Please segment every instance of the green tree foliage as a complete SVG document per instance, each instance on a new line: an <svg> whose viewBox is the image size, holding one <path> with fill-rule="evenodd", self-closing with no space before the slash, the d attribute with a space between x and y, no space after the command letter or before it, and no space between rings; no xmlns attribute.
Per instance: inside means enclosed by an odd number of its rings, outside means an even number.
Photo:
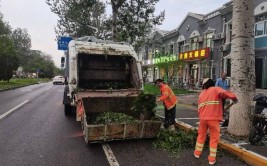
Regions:
<svg viewBox="0 0 267 166"><path fill-rule="evenodd" d="M0 80L4 80L10 82L8 81L12 78L13 72L13 70L16 70L18 66L18 61L15 48L14 43L11 37L11 28L8 24L3 21L3 18L1 14L0 15Z"/></svg>
<svg viewBox="0 0 267 166"><path fill-rule="evenodd" d="M119 10L126 1L127 0L111 0L112 12L112 36L114 41L117 41L117 33L118 29L117 31L118 20Z"/></svg>
<svg viewBox="0 0 267 166"><path fill-rule="evenodd" d="M0 39L0 76L0 80L8 81L11 79L13 75L13 71L17 69L18 67L18 60L15 49L13 41L7 36L1 36Z"/></svg>
<svg viewBox="0 0 267 166"><path fill-rule="evenodd" d="M33 73L37 72L38 69L39 73L39 77L42 78L51 78L58 73L55 72L57 71L51 56L47 54L42 53L41 51L35 50L31 50L29 56L30 57L31 57L30 65L28 66L27 71Z"/></svg>
<svg viewBox="0 0 267 166"><path fill-rule="evenodd" d="M0 12L0 80L9 81L19 66L23 67L25 73L36 73L40 69L39 77L43 77L52 78L56 74L60 73L59 69L56 68L51 56L43 53L41 51L31 50L31 39L26 29L22 29L18 28L12 31L11 27L7 23L3 21L3 17Z"/></svg>
<svg viewBox="0 0 267 166"><path fill-rule="evenodd" d="M161 25L164 20L165 16L165 11L161 12L159 15L155 16L155 7L156 3L160 0L126 0L120 8L119 10L118 19L118 23L117 25L119 33L117 37L119 41L127 41L135 46L135 49L140 48L144 43L146 39L150 33L156 25Z"/></svg>
<svg viewBox="0 0 267 166"><path fill-rule="evenodd" d="M98 0L78 0L80 1L74 0L46 0L46 2L50 7L51 11L58 15L59 19L57 25L55 29L57 36L70 36L75 38L85 36L91 35L95 36L99 38L105 38L107 32L105 26L105 17L106 19L105 10L105 4ZM94 29L97 28L98 30Z"/></svg>
<svg viewBox="0 0 267 166"><path fill-rule="evenodd" d="M27 31L26 29L16 28L18 29L13 30L12 34L12 38L14 42L15 47L17 52L19 63L19 65L23 67L25 69L27 69L29 66L30 65L29 62L31 58L29 55L30 55L31 44L31 40L30 36Z"/></svg>
<svg viewBox="0 0 267 166"><path fill-rule="evenodd" d="M114 41L126 41L138 48L144 44L145 38L149 35L152 30L154 26L161 24L164 19L165 15L164 11L159 14L160 15L155 16L155 5L160 0L111 0L109 4L111 5L112 9L112 16L107 19L105 12L106 5L102 2L98 0L78 0L80 1L72 0L46 0L46 3L50 6L50 10L59 16L59 20L56 29L55 28L57 36L66 35L64 36L78 37L92 35L102 39L108 39L112 36ZM91 27L95 27L99 30L97 31L93 28Z"/></svg>

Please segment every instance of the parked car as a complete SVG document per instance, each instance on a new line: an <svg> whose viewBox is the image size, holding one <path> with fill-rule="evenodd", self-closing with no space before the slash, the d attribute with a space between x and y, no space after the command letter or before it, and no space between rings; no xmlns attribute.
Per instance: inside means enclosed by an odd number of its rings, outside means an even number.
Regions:
<svg viewBox="0 0 267 166"><path fill-rule="evenodd" d="M53 79L53 84L64 84L65 82L65 78L62 76L55 76Z"/></svg>

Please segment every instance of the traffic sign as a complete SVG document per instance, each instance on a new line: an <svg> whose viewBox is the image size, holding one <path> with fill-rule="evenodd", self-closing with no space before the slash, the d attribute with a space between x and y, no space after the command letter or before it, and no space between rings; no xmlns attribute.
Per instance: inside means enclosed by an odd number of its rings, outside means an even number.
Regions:
<svg viewBox="0 0 267 166"><path fill-rule="evenodd" d="M67 37L62 36L58 37L58 50L68 50L68 43L73 39L71 37Z"/></svg>

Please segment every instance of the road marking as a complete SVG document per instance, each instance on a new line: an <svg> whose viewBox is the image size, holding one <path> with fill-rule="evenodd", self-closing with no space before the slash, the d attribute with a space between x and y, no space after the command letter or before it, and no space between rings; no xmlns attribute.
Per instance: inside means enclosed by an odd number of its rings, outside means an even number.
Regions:
<svg viewBox="0 0 267 166"><path fill-rule="evenodd" d="M107 144L102 144L102 147L104 151L109 162L110 166L119 166L119 164L114 155L109 145Z"/></svg>
<svg viewBox="0 0 267 166"><path fill-rule="evenodd" d="M46 91L50 89L51 88L53 87L51 86L49 87L46 89L45 88Z"/></svg>
<svg viewBox="0 0 267 166"><path fill-rule="evenodd" d="M23 90L19 90L21 91L25 91L28 92L33 90L31 89L25 89Z"/></svg>
<svg viewBox="0 0 267 166"><path fill-rule="evenodd" d="M28 100L25 101L13 108L6 112L0 116L0 120L8 115L20 107L30 101Z"/></svg>

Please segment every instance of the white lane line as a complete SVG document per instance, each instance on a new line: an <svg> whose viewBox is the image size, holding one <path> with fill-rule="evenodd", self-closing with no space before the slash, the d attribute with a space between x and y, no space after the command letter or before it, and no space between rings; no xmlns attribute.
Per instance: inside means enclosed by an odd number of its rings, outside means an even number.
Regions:
<svg viewBox="0 0 267 166"><path fill-rule="evenodd" d="M25 89L23 90L19 90L21 91L25 91L28 92L33 90L31 89Z"/></svg>
<svg viewBox="0 0 267 166"><path fill-rule="evenodd" d="M46 91L52 88L52 86L48 87L46 90L45 88Z"/></svg>
<svg viewBox="0 0 267 166"><path fill-rule="evenodd" d="M110 166L119 166L119 164L114 155L109 145L107 144L102 144L102 147L104 151L109 162Z"/></svg>
<svg viewBox="0 0 267 166"><path fill-rule="evenodd" d="M0 120L8 115L20 107L30 101L28 100L25 101L13 108L6 112L0 116Z"/></svg>

